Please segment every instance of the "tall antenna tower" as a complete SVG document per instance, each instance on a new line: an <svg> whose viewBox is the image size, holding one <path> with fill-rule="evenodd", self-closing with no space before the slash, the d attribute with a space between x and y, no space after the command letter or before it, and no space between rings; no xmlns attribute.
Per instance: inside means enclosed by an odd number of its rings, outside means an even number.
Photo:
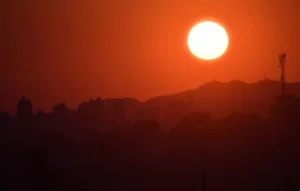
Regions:
<svg viewBox="0 0 300 191"><path fill-rule="evenodd" d="M286 95L285 94L285 74L284 76L285 69L286 57L286 53L284 52L280 54L279 55L279 62L280 62L279 66L281 69L281 73L283 74L281 74L282 90L282 96Z"/></svg>

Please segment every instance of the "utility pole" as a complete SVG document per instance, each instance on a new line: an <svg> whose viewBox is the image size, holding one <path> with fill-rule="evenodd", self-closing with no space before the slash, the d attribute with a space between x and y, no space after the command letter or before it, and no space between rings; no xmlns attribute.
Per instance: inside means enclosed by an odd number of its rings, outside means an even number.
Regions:
<svg viewBox="0 0 300 191"><path fill-rule="evenodd" d="M286 55L286 53L284 52L279 55L279 59L280 63L279 66L281 69L281 74L282 90L282 96L286 95L285 94L285 74L284 76L285 72L285 67L286 59L285 61Z"/></svg>

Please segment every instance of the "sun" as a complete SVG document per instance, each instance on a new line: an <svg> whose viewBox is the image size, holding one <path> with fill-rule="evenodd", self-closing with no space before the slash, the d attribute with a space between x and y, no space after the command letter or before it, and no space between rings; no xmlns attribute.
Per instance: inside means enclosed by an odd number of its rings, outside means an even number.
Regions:
<svg viewBox="0 0 300 191"><path fill-rule="evenodd" d="M192 54L198 58L205 60L210 60L215 59L223 55L227 49L228 45L228 36L226 30L220 25L214 22L210 21L204 21L206 22L201 22L194 26L190 31L188 35L187 43L190 50Z"/></svg>

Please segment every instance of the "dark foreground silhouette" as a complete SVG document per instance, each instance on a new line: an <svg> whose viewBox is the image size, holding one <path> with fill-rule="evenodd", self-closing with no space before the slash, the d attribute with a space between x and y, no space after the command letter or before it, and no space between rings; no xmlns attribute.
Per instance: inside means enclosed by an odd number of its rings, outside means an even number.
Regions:
<svg viewBox="0 0 300 191"><path fill-rule="evenodd" d="M0 172L1 190L81 190L85 191L96 190L128 190L132 191L177 190L199 191L204 190L240 191L255 190L300 190L300 154L299 150L300 138L300 101L300 97L278 97L272 108L270 118L261 118L255 115L235 113L223 118L213 120L208 113L194 111L187 115L179 118L177 123L166 131L164 124L169 120L168 116L161 118L151 114L160 109L152 108L152 113L145 114L143 109L138 110L140 116L135 120L129 119L125 111L124 104L121 99L115 100L113 110L109 115L105 112L101 98L80 104L77 110L69 110L65 104L60 104L53 107L52 113L46 113L42 111L33 114L31 101L24 97L19 101L17 116L12 118L7 112L0 113L0 139L1 143Z"/></svg>

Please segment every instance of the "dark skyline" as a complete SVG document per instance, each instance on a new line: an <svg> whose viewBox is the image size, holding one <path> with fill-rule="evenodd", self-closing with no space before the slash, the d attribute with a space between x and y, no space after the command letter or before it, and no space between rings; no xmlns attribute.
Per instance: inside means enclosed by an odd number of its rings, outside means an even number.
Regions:
<svg viewBox="0 0 300 191"><path fill-rule="evenodd" d="M269 1L253 0L102 0L2 0L0 4L1 37L0 46L0 149L2 153L0 160L0 190L31 190L118 191L167 191L171 190L206 191L300 190L299 119L300 107L300 67L299 63L300 27L300 0L273 0Z"/></svg>
<svg viewBox="0 0 300 191"><path fill-rule="evenodd" d="M71 107L75 107L79 103L92 97L132 97L142 100L155 96L173 93L197 87L202 84L215 78L221 81L239 80L251 82L263 79L265 72L269 78L279 80L280 76L277 54L282 51L287 51L287 81L299 81L299 69L298 48L300 41L300 28L297 24L300 20L300 2L292 0L283 2L278 0L270 2L254 1L182 1L176 0L154 1L146 0L142 2L130 0L98 1L94 0L84 1L74 0L30 1L13 0L4 2L1 6L4 20L4 27L2 33L0 80L3 91L1 98L0 108L4 110L15 110L15 104L22 95L29 97L37 108L50 109L54 104L64 101ZM204 19L212 19L217 21L225 27L229 35L229 47L227 51L221 58L214 61L207 62L199 60L193 57L187 48L186 41L188 31L196 22Z"/></svg>

